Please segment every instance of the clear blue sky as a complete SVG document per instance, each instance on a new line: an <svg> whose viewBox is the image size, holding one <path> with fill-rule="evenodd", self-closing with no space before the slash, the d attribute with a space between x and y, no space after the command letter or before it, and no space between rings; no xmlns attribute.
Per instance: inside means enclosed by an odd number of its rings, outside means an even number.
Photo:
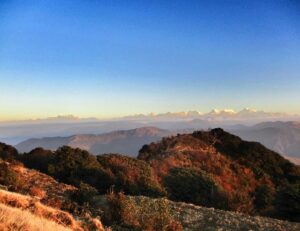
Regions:
<svg viewBox="0 0 300 231"><path fill-rule="evenodd" d="M92 116L107 117L139 113L194 110L207 111L213 108L229 108L238 109L249 107L271 111L282 111L300 114L300 1L255 1L251 0L231 1L148 1L44 0L0 0L0 120L32 118L54 116L58 114L72 114L84 117Z"/></svg>

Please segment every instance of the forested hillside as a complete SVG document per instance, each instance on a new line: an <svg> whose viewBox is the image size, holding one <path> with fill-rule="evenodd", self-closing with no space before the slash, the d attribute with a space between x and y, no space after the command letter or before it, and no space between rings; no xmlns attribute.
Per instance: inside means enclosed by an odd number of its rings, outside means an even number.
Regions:
<svg viewBox="0 0 300 231"><path fill-rule="evenodd" d="M20 154L12 146L0 144L0 158L7 163L20 165L24 164L28 168L35 169L52 177L56 180L73 186L75 191L68 196L78 207L82 206L95 215L100 208L105 210L105 206L94 207L98 202L93 201L101 195L108 195L107 199L111 206L121 208L126 196L145 196L153 198L160 198L165 197L172 201L185 202L201 206L245 213L251 215L258 215L299 222L300 206L300 168L276 153L255 142L247 142L220 129L214 129L210 131L202 131L165 138L158 142L143 146L137 159L117 154L93 155L86 151L76 148L65 146L53 151L37 148L27 153ZM9 190L30 193L24 185L19 186L12 182L18 182L13 174L6 174L10 167L6 164L1 166L1 173L0 184L7 185ZM107 210L103 219L106 225L113 225L112 221L107 217ZM169 222L173 224L177 231L179 226L170 218ZM124 197L118 197L118 193L124 194ZM119 225L125 221L120 218ZM30 183L34 178L27 178Z"/></svg>

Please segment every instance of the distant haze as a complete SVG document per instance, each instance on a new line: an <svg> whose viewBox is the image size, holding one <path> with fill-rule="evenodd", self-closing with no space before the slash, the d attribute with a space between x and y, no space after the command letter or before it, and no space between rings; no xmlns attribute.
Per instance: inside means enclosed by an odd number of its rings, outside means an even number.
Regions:
<svg viewBox="0 0 300 231"><path fill-rule="evenodd" d="M158 114L141 114L106 120L100 120L96 118L79 118L73 115L52 117L44 119L19 121L4 122L0 123L0 142L16 145L20 151L29 151L34 148L40 146L49 149L55 149L61 146L66 145L83 148L95 154L110 152L118 152L135 156L142 145L154 141L158 141L161 137L178 133L188 133L197 130L206 130L212 128L221 127L237 135L246 140L257 141L278 152L296 160L299 156L300 130L299 128L300 116L283 113L269 112L261 111L247 108L239 111L235 111L231 109L224 109L220 110L214 109L207 113L203 113L196 111L192 111L172 113L170 112Z"/></svg>
<svg viewBox="0 0 300 231"><path fill-rule="evenodd" d="M163 137L175 135L178 133L190 133L197 129L196 126L192 128L187 127L192 124L185 123L187 129L179 129L179 127L184 125L176 122L171 125L173 125L173 130L160 129L155 127L143 127L135 129L115 131L98 135L89 134L68 136L69 137L49 137L29 139L16 145L16 148L21 152L28 152L35 148L40 147L47 149L54 150L65 145L86 150L94 154L113 153L120 153L131 156L136 157L143 145L158 141ZM226 126L228 131L239 136L244 140L260 142L268 148L273 150L283 155L287 158L296 163L300 164L300 122L264 122L252 126L238 125Z"/></svg>
<svg viewBox="0 0 300 231"><path fill-rule="evenodd" d="M136 157L140 148L144 145L152 142L159 141L162 137L171 135L172 133L169 131L160 129L153 127L146 127L130 130L116 131L99 135L76 135L68 137L53 137L37 139L30 139L19 144L15 147L21 152L28 152L37 147L42 147L46 149L55 150L60 147L65 145L70 146L74 148L80 148L88 151L94 154L115 153L119 153L128 155Z"/></svg>
<svg viewBox="0 0 300 231"><path fill-rule="evenodd" d="M300 116L283 113L269 112L246 108L237 112L231 109L226 109L220 110L214 109L206 113L196 111L192 111L172 113L170 112L158 114L141 114L112 119L106 120L102 120L94 118L80 118L72 115L52 117L44 119L19 121L0 122L0 141L12 144L16 144L30 138L37 138L61 136L68 136L84 134L100 134L120 130L125 130L138 128L147 126L157 127L161 129L166 129L172 131L176 131L202 129L217 127L229 128L241 125L253 125L260 122L269 121L300 121Z"/></svg>

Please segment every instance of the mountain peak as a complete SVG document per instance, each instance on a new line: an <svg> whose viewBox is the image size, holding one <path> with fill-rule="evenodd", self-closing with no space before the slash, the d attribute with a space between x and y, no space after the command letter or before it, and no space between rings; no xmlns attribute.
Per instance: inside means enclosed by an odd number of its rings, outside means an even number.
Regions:
<svg viewBox="0 0 300 231"><path fill-rule="evenodd" d="M259 112L255 109L247 108L242 109L241 112L240 110L238 114L248 114L255 113Z"/></svg>
<svg viewBox="0 0 300 231"><path fill-rule="evenodd" d="M164 121L173 120L190 120L194 119L225 120L256 120L261 121L267 119L276 119L285 120L291 118L293 120L300 117L296 115L291 115L283 113L268 112L247 107L239 111L230 108L220 109L214 109L207 113L202 113L196 110L192 110L185 112L184 111L178 112L172 112L162 113L158 114L152 113L145 115L146 114L141 114L130 116L123 117L123 119L134 120L141 120L145 121L158 120Z"/></svg>
<svg viewBox="0 0 300 231"><path fill-rule="evenodd" d="M207 114L210 115L225 115L223 114L233 115L237 113L232 109L224 109L220 110L218 109L214 109L209 113Z"/></svg>

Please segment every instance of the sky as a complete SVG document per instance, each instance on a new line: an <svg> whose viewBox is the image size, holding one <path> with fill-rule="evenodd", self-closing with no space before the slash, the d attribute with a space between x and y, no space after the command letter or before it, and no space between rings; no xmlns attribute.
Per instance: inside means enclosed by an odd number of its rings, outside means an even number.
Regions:
<svg viewBox="0 0 300 231"><path fill-rule="evenodd" d="M261 110L292 113L300 113L300 2L295 0L269 1L191 1L149 1L43 0L0 0L0 120L8 120L49 117L59 115L71 114L81 117L91 117L106 118L141 113L196 110L205 112L215 108L231 108L237 110L247 107Z"/></svg>

